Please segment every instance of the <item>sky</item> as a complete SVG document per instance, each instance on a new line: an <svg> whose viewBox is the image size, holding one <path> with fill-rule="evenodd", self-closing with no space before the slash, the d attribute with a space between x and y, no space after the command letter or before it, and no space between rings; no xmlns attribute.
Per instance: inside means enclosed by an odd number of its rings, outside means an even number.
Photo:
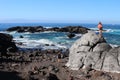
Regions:
<svg viewBox="0 0 120 80"><path fill-rule="evenodd" d="M0 0L0 22L3 23L16 23L21 22L19 23L28 22L38 22L55 23L95 23L100 21L105 23L116 24L120 24L120 0Z"/></svg>

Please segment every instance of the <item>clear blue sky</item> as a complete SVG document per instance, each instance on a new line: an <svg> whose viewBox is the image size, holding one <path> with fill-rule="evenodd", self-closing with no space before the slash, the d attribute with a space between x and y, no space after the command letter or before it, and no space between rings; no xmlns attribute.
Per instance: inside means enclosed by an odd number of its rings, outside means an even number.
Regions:
<svg viewBox="0 0 120 80"><path fill-rule="evenodd" d="M99 21L101 21L105 23L109 23L113 24L115 23L120 24L120 0L0 0L0 22L52 22L52 23L56 22L73 23L95 23Z"/></svg>

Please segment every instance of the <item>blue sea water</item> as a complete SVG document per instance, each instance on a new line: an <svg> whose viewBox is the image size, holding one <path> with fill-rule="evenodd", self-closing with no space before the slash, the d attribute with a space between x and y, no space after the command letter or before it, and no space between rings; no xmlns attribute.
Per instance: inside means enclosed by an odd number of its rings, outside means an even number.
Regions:
<svg viewBox="0 0 120 80"><path fill-rule="evenodd" d="M68 33L62 32L48 32L32 33L27 33L29 32L24 33L10 32L8 32L4 31L8 28L18 26L42 26L48 28L53 27L57 27L74 26L81 26L89 28L95 30L97 30L97 24L89 24L73 23L0 23L0 32L5 33L7 33L13 35L14 39L17 42L15 43L21 42L24 44L22 45L17 45L18 47L27 48L40 48L45 49L47 48L52 49L69 48L77 39L81 37L81 34L76 34L76 37L75 37L71 39L70 39L65 35ZM109 44L116 46L119 46L120 44L120 25L107 24L103 24L104 31L105 30L107 31L103 32L103 35ZM20 36L21 35L25 38L20 38Z"/></svg>

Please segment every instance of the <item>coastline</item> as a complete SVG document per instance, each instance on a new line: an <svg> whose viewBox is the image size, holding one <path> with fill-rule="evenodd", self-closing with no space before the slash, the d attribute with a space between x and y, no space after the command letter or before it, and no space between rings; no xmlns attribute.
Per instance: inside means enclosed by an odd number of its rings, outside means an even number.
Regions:
<svg viewBox="0 0 120 80"><path fill-rule="evenodd" d="M74 41L74 40L79 39L77 38L81 36L82 35L78 36L80 35L76 35L76 33L82 34L86 33L89 29L81 26L68 26L61 28L57 27L49 28L45 28L41 26L16 26L17 27L12 27L7 29L6 31L14 36L14 39L20 48L33 48L48 49L68 49L72 44ZM71 38L73 39L68 39Z"/></svg>
<svg viewBox="0 0 120 80"><path fill-rule="evenodd" d="M0 79L3 80L32 80L43 80L41 79L48 80L72 80L70 79L77 80L87 80L89 79L94 80L109 79L113 79L115 80L120 78L119 73L113 73L100 71L88 69L71 70L71 69L65 66L65 65L68 61L69 57L67 56L63 56L60 61L61 62L58 62L57 55L60 51L56 50L43 50L45 51L37 50L28 50L26 51L19 51L14 53L10 53L10 51L7 56L4 56L0 57L0 75L1 73ZM10 77L5 77L8 76Z"/></svg>
<svg viewBox="0 0 120 80"><path fill-rule="evenodd" d="M32 80L43 80L41 79L48 80L69 80L74 79L72 80L77 80L82 79L80 80L89 79L94 80L99 77L99 79L97 80L105 79L105 78L109 79L113 78L115 79L119 78L120 73L111 73L107 72L99 71L92 69L81 69L76 71L72 70L64 65L68 62L69 56L69 49L68 49L64 51L60 49L49 49L45 50L39 49L29 49L25 50L18 50L18 51L13 53L8 51L6 56L1 56L0 59L0 73L2 76L1 75L0 79L5 80L10 80L8 79L17 80ZM57 59L58 53L61 53L63 55L60 62L58 62L58 57ZM4 76L10 76L9 78ZM111 76L112 74L112 78Z"/></svg>
<svg viewBox="0 0 120 80"><path fill-rule="evenodd" d="M96 23L92 24L86 23L4 23L2 24L1 22L0 29L0 33L2 31L2 33L5 33L3 31L4 31L9 28L11 27L20 26L42 26L46 28L51 28L58 27L62 28L66 26L83 26L90 29L97 30L97 26L96 28L97 24ZM120 32L120 25L118 24L103 24L103 29L107 31L103 33L105 34L103 34L108 43L114 45L120 45L120 42L118 42L120 39L119 38L120 34L119 36ZM17 33L11 33L13 32L9 33L10 34L14 35L15 34ZM65 39L66 41L69 39ZM60 39L62 38L59 39L61 40L64 38ZM17 35L13 36L15 37ZM2 29L3 28L5 29Z"/></svg>

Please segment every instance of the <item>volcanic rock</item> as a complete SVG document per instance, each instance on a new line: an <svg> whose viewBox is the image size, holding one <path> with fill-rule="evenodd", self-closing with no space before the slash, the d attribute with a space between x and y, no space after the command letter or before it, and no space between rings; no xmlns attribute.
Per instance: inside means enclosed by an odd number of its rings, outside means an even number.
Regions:
<svg viewBox="0 0 120 80"><path fill-rule="evenodd" d="M69 61L67 62L66 66L72 69L73 70L77 70L81 68L86 68L90 66L92 70L93 69L102 71L113 72L118 72L119 74L120 70L120 47L114 48L111 47L106 41L103 36L101 37L94 32L91 31L85 34L73 44L69 51L70 51L69 57Z"/></svg>

